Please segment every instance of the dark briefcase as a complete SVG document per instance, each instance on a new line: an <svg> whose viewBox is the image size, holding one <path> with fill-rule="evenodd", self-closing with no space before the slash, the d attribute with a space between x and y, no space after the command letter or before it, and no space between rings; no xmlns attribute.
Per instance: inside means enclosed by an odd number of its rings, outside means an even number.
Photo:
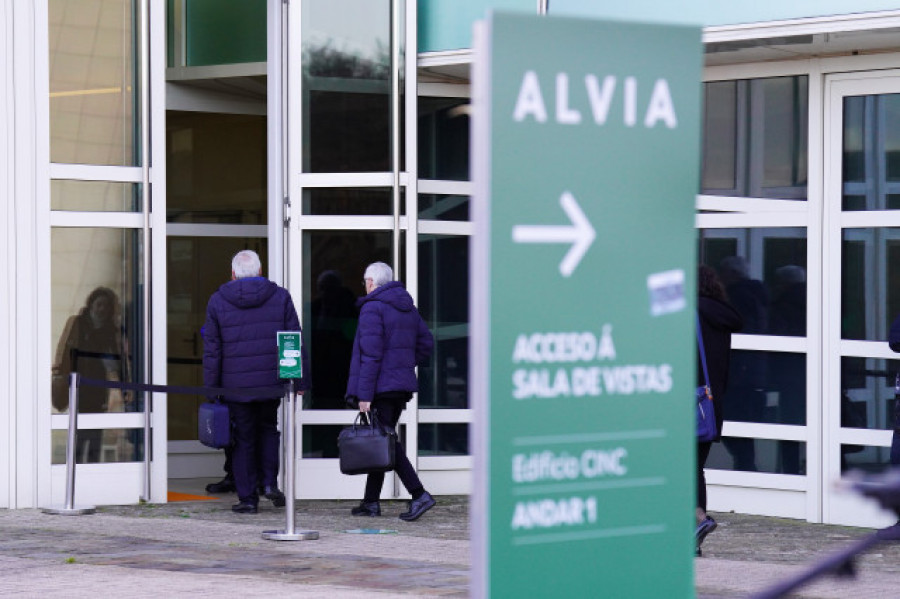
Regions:
<svg viewBox="0 0 900 599"><path fill-rule="evenodd" d="M207 402L199 406L198 415L198 439L204 445L213 448L225 448L231 444L229 408L226 404L214 402Z"/></svg>
<svg viewBox="0 0 900 599"><path fill-rule="evenodd" d="M339 462L341 473L350 475L389 471L394 469L396 445L396 432L392 429L381 425L373 412L368 422L363 413L359 413L353 425L342 429L338 437Z"/></svg>

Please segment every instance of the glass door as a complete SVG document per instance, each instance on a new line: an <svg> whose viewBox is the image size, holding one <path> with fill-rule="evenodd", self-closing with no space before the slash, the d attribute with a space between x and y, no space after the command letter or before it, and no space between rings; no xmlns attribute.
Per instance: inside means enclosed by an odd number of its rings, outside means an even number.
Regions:
<svg viewBox="0 0 900 599"><path fill-rule="evenodd" d="M408 98L416 98L407 70L415 68L414 34L405 27L416 5L399 0L311 0L288 7L287 112L286 177L290 211L286 248L287 282L298 309L311 361L312 387L302 399L298 425L298 497L360 498L363 484L359 477L342 476L338 468L336 438L340 428L351 423L356 413L344 404L351 349L357 322L356 298L365 294L361 281L364 270L370 262L382 261L391 265L397 278L417 298L415 226L407 206L415 190L414 161L406 150L415 131L415 111L410 112ZM410 460L415 463L417 399L411 401L398 430L406 442ZM398 483L389 476L382 495L386 497L398 497ZM412 48L412 60L404 60L405 48Z"/></svg>
<svg viewBox="0 0 900 599"><path fill-rule="evenodd" d="M879 472L888 467L894 416L894 379L900 368L900 355L891 352L886 341L891 321L900 314L900 71L881 71L868 73L835 75L826 79L825 116L825 186L823 282L824 370L822 393L823 419L823 509L825 522L880 527L895 521L897 517L879 509L871 502L834 489L833 482L851 471Z"/></svg>

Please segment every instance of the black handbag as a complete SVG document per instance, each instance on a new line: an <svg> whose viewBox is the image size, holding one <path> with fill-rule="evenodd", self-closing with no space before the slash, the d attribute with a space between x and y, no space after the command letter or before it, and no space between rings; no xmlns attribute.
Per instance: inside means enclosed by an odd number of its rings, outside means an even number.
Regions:
<svg viewBox="0 0 900 599"><path fill-rule="evenodd" d="M397 437L396 432L391 428L383 426L373 411L368 419L360 412L352 425L342 429L338 436L338 446L340 467L341 473L350 475L389 471L394 468Z"/></svg>

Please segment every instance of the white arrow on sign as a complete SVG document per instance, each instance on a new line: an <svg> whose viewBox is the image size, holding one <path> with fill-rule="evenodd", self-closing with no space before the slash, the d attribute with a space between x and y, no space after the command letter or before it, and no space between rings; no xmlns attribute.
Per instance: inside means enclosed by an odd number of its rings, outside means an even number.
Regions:
<svg viewBox="0 0 900 599"><path fill-rule="evenodd" d="M560 203L573 225L517 225L513 227L512 232L513 241L519 243L572 243L571 247L564 257L559 266L560 273L565 277L571 276L580 261L595 239L596 232L575 199L567 190L560 197Z"/></svg>

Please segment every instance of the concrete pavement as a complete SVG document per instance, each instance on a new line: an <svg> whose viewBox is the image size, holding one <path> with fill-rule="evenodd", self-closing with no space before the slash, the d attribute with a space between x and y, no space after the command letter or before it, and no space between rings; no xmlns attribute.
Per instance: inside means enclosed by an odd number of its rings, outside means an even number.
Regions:
<svg viewBox="0 0 900 599"><path fill-rule="evenodd" d="M405 509L405 502L384 502L382 518L354 518L348 514L353 501L297 501L296 528L319 531L318 541L282 542L263 540L261 531L284 529L285 511L263 500L259 515L238 515L230 512L233 494L213 500L98 508L97 514L82 516L53 516L34 510L0 510L0 595L27 597L187 597L267 596L349 598L380 596L403 597L468 596L470 559L467 497L438 497L438 505L416 523L404 523L395 516ZM810 524L792 520L732 514L714 514L720 525L704 544L704 557L695 560L697 596L704 597L745 597L802 570L821 557L872 531L862 529ZM798 593L801 597L900 597L900 543L878 545L858 562L858 578L847 580L827 579ZM362 534L348 531L367 527L391 531L381 534Z"/></svg>

